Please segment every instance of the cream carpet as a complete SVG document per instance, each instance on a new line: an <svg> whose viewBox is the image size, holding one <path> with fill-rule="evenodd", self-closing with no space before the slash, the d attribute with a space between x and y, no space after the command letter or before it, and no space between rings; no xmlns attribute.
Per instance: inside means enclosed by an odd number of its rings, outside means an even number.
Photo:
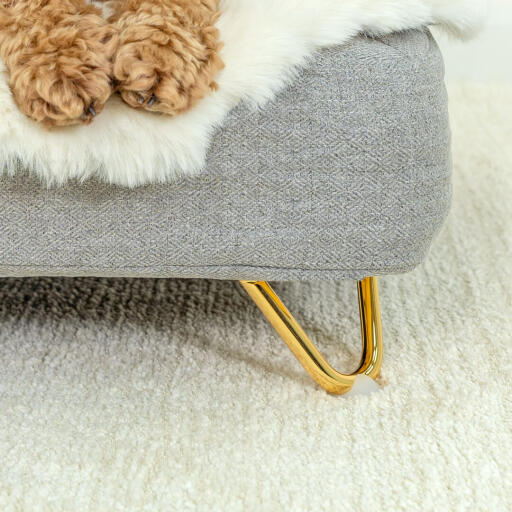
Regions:
<svg viewBox="0 0 512 512"><path fill-rule="evenodd" d="M435 243L427 263L408 275L381 278L381 286L386 348L381 389L367 396L331 397L314 385L236 283L193 280L0 279L0 511L303 511L326 510L427 511L508 511L512 509L512 86L463 85L450 89L454 134L454 204L451 217ZM355 287L350 283L279 284L275 287L336 367L349 368L357 362L359 350Z"/></svg>

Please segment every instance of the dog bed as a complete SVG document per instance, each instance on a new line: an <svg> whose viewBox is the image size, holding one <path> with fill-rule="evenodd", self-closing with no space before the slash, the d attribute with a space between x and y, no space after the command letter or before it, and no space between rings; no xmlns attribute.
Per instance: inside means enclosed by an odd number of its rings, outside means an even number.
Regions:
<svg viewBox="0 0 512 512"><path fill-rule="evenodd" d="M375 35L438 21L460 31L474 27L482 6L478 0L334 1L279 2L225 0L223 12L226 68L219 80L219 89L186 114L169 120L119 108L115 130L116 109L88 126L50 133L38 131L12 107L1 127L3 134L0 156L7 171L0 179L0 276L64 275L69 276L196 277L238 280L315 381L331 393L344 393L379 376L383 353L377 275L408 271L421 262L448 211L450 196L450 139L442 58L428 29ZM352 374L338 373L323 357L265 280L345 279L357 280L363 349L360 365ZM245 23L234 23L249 12L260 16ZM229 44L229 28L234 32L241 47ZM41 178L60 188L41 187ZM347 42L347 37L363 30L365 34ZM5 97L0 88L0 111Z"/></svg>

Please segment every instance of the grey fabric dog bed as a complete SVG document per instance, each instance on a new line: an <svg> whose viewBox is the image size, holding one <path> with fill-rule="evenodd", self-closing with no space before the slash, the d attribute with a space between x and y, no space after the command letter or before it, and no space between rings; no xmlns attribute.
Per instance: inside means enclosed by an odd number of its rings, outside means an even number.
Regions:
<svg viewBox="0 0 512 512"><path fill-rule="evenodd" d="M450 198L449 130L442 58L430 32L417 30L380 38L358 37L345 46L321 51L290 87L260 112L241 106L232 112L226 125L216 135L208 157L208 166L200 176L183 178L172 184L150 186L129 190L92 181L49 190L23 172L0 178L0 276L66 275L192 277L249 280L361 279L366 276L408 271L423 260L434 235L446 216Z"/></svg>

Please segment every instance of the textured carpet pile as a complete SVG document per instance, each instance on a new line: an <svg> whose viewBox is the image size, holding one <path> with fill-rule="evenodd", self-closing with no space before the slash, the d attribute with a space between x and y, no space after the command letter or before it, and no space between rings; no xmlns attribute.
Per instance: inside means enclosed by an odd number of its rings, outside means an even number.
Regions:
<svg viewBox="0 0 512 512"><path fill-rule="evenodd" d="M325 394L308 377L236 283L193 280L57 279L0 279L0 509L4 511L187 511L438 510L509 511L512 506L512 263L512 87L465 85L450 88L454 143L454 205L449 219L436 241L427 262L411 274L380 279L386 350L380 390L366 396L336 397ZM347 369L356 364L360 350L355 286L351 283L276 283L278 292L336 367Z"/></svg>

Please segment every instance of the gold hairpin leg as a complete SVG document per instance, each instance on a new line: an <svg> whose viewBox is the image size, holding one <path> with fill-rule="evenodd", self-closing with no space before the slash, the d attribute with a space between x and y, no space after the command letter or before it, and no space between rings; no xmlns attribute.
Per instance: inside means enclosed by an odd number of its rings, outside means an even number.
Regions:
<svg viewBox="0 0 512 512"><path fill-rule="evenodd" d="M335 370L324 358L267 282L263 281L240 281L242 285L274 328L283 339L299 361L314 380L328 392L336 394L342 394L347 392L351 389L358 374L364 374L374 379L378 376L381 367L383 351L382 346L382 333L378 285L377 277L368 277L358 283L358 289L362 342L363 349L361 361L357 370L350 374L342 374Z"/></svg>

